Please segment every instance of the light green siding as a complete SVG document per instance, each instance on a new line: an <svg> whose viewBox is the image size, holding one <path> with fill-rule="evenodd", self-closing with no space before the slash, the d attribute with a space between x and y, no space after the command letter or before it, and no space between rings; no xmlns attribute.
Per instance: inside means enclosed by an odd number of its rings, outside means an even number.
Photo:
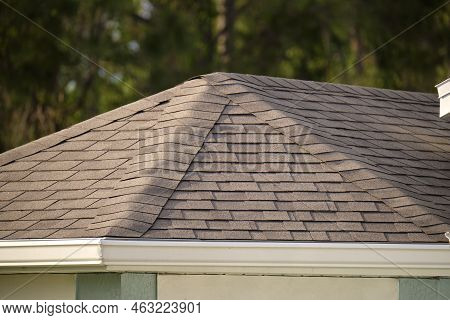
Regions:
<svg viewBox="0 0 450 320"><path fill-rule="evenodd" d="M121 275L121 300L149 300L156 299L157 286L156 275L154 274L125 273Z"/></svg>
<svg viewBox="0 0 450 320"><path fill-rule="evenodd" d="M399 300L435 300L450 299L450 279L422 279L419 278L415 279L399 279Z"/></svg>
<svg viewBox="0 0 450 320"><path fill-rule="evenodd" d="M81 300L115 300L120 299L121 279L121 275L117 273L97 273L93 274L77 274L76 293L76 299Z"/></svg>
<svg viewBox="0 0 450 320"><path fill-rule="evenodd" d="M117 273L97 273L93 274L77 274L76 298L86 300L117 300L121 299L126 300L141 300L156 299L156 275L152 274L126 273L121 274Z"/></svg>

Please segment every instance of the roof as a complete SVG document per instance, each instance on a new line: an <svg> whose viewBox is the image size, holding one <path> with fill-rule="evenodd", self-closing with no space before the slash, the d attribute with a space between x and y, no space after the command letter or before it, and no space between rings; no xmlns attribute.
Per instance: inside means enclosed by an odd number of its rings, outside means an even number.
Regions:
<svg viewBox="0 0 450 320"><path fill-rule="evenodd" d="M194 78L174 88L114 110L0 155L0 239L109 237L163 239L391 242L400 243L445 241L444 232L450 230L450 123L438 118L439 104L437 95L239 74L215 73Z"/></svg>

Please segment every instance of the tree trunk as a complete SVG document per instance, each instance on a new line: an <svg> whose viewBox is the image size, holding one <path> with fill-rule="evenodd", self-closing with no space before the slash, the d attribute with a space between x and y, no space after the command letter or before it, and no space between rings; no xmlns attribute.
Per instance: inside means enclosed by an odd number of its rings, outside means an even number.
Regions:
<svg viewBox="0 0 450 320"><path fill-rule="evenodd" d="M233 32L235 19L236 15L235 8L235 0L216 0L218 9L217 26L218 33L217 40L217 48L219 59L219 65L224 71L228 71L231 65L231 59L233 48Z"/></svg>

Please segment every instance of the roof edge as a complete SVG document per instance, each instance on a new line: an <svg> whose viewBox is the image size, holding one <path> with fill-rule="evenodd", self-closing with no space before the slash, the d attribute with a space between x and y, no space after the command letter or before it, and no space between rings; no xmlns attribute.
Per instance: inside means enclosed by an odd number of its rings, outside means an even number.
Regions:
<svg viewBox="0 0 450 320"><path fill-rule="evenodd" d="M67 270L74 272L84 272L87 267L101 267L101 271L120 272L140 271L155 272L207 273L214 274L221 273L270 274L348 276L392 276L405 277L428 276L450 276L450 246L433 244L377 244L355 243L305 243L230 241L171 241L93 238L87 239L21 240L0 240L0 271L7 273L25 273L42 269L52 273Z"/></svg>
<svg viewBox="0 0 450 320"><path fill-rule="evenodd" d="M32 155L46 148L52 147L66 140L85 133L91 130L108 124L119 119L132 115L148 107L148 103L153 104L157 104L170 98L178 87L174 87L151 96L143 98L131 103L114 109L91 118L59 131L50 134L0 154L0 166L2 166L26 156ZM127 111L126 113L122 112L125 110Z"/></svg>

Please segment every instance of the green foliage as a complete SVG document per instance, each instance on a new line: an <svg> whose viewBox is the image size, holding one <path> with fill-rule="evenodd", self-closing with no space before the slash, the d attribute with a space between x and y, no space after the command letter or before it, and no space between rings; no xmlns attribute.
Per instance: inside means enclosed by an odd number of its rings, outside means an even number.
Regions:
<svg viewBox="0 0 450 320"><path fill-rule="evenodd" d="M450 4L444 7L428 18L337 78L335 76L440 5L443 1L407 0L396 1L386 0L367 1L359 0L158 0L110 1L44 0L30 3L24 0L8 0L9 4L56 36L58 40L3 4L0 4L0 152L9 149L139 98L172 86L196 75L220 70L314 80L433 92L433 85L447 78L450 67L448 33L450 22ZM90 62L73 50L69 46L89 57Z"/></svg>

